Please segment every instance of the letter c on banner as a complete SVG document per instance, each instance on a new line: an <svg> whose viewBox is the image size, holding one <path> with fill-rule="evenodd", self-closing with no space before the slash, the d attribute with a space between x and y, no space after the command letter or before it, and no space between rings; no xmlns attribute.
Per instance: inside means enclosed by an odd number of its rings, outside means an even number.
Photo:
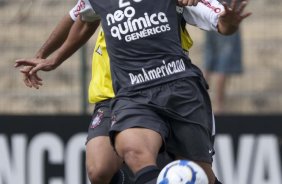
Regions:
<svg viewBox="0 0 282 184"><path fill-rule="evenodd" d="M56 134L50 133L42 133L37 135L31 140L29 148L28 159L29 163L28 172L29 184L40 184L44 183L45 174L44 167L45 169L44 160L44 156L45 152L47 152L49 157L48 158L50 163L53 164L63 164L64 149L64 145L60 137L59 138Z"/></svg>

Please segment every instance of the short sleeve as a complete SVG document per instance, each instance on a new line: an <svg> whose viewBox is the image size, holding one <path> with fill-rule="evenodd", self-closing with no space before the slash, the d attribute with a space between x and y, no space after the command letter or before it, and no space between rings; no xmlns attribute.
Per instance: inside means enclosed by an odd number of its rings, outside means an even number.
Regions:
<svg viewBox="0 0 282 184"><path fill-rule="evenodd" d="M79 0L77 3L69 12L70 17L75 21L79 15L81 18L81 20L88 22L92 22L100 19L100 16L96 14L96 13L93 9L89 1L87 0Z"/></svg>
<svg viewBox="0 0 282 184"><path fill-rule="evenodd" d="M217 27L219 16L222 12L223 14L224 9L223 5L216 0L203 0L196 6L188 6L184 8L183 12L183 16L187 23L191 25L193 25L207 31L217 31Z"/></svg>

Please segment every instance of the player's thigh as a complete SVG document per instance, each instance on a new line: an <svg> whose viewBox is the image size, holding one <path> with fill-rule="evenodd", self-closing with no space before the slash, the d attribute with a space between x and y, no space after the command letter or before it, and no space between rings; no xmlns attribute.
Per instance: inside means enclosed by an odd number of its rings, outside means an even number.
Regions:
<svg viewBox="0 0 282 184"><path fill-rule="evenodd" d="M161 135L157 132L153 130L145 128L129 128L117 134L115 140L116 145L116 149L121 151L122 153L127 152L133 151L136 152L147 152L154 155L155 158L159 151L159 150L162 145L162 139Z"/></svg>
<svg viewBox="0 0 282 184"><path fill-rule="evenodd" d="M86 164L88 171L92 173L95 172L102 173L108 170L110 171L112 170L114 171L119 169L121 163L121 159L117 155L114 150L110 142L108 134L110 128L111 120L111 113L109 103L109 99L96 104L88 130L88 134L86 146Z"/></svg>
<svg viewBox="0 0 282 184"><path fill-rule="evenodd" d="M97 172L104 172L102 171L110 172L114 173L115 172L119 169L122 163L122 160L118 156L114 150L110 142L110 140L108 136L98 136L88 141L88 142L86 146L86 166L87 164L88 171Z"/></svg>
<svg viewBox="0 0 282 184"><path fill-rule="evenodd" d="M116 100L112 112L113 115L111 128L110 135L112 142L119 154L123 154L123 152L128 152L128 150L131 150L142 153L146 151L155 155L159 150L162 145L163 141L168 135L168 125L163 119L154 109L150 108L145 104L140 103L140 101L144 101L147 99L141 99L143 97L139 97L140 99L139 101L130 100L127 98L121 98Z"/></svg>

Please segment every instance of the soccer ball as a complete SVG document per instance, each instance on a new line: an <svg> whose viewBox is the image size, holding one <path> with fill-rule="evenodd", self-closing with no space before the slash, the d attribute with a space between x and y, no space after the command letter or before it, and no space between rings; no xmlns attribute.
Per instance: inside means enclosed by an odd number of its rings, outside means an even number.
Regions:
<svg viewBox="0 0 282 184"><path fill-rule="evenodd" d="M157 184L208 184L208 180L207 176L202 168L194 162L186 160L176 160L166 165L161 171L157 179Z"/></svg>

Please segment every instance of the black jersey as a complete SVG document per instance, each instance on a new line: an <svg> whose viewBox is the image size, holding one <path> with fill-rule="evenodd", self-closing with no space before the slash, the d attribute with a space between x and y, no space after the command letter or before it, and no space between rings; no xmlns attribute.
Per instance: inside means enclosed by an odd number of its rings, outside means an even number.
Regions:
<svg viewBox="0 0 282 184"><path fill-rule="evenodd" d="M110 60L113 85L116 94L121 91L129 91L144 88L189 76L197 76L193 69L190 59L186 56L182 49L179 34L179 23L176 8L176 0L89 0L96 13L100 14L107 44L107 49L109 54Z"/></svg>

